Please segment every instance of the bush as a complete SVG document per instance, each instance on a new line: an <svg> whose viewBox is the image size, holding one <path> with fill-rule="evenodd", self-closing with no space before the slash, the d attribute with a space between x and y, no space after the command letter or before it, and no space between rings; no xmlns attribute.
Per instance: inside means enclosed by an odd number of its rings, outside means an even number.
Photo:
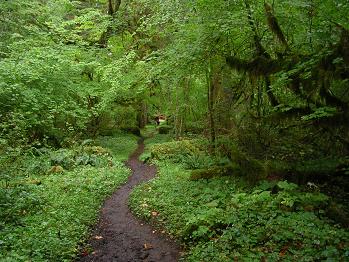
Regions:
<svg viewBox="0 0 349 262"><path fill-rule="evenodd" d="M227 176L238 175L240 170L232 165L228 165L226 166L216 166L204 169L198 169L191 171L190 180L206 179L210 179L216 177Z"/></svg>
<svg viewBox="0 0 349 262"><path fill-rule="evenodd" d="M1 219L0 242L0 261L63 261L72 260L77 254L78 244L87 237L89 226L93 225L98 214L100 206L105 198L119 186L126 181L129 173L128 169L119 166L111 168L80 167L74 170L52 176L41 177L41 184L33 187L28 191L22 191L9 195L15 204L6 208L6 212L0 212L6 215L6 220Z"/></svg>
<svg viewBox="0 0 349 262"><path fill-rule="evenodd" d="M267 168L266 163L260 160L258 160L237 149L238 148L234 147L231 149L230 156L229 155L231 162L232 160L233 165L238 167L240 175L244 176L247 180L253 183L255 183L267 177Z"/></svg>
<svg viewBox="0 0 349 262"><path fill-rule="evenodd" d="M253 261L266 260L271 261L286 260L292 261L297 260L302 261L325 260L330 261L347 260L349 252L348 240L349 232L345 229L339 227L325 217L325 209L330 198L318 192L304 192L296 185L285 181L277 182L264 182L254 186L247 186L243 178L233 177L216 177L208 180L189 181L190 173L182 169L179 165L166 162L159 162L160 168L159 176L150 182L137 187L131 196L130 205L133 211L141 217L155 220L172 234L186 243L189 251L185 257L185 261ZM158 212L156 218L151 215L153 211Z"/></svg>
<svg viewBox="0 0 349 262"><path fill-rule="evenodd" d="M137 136L141 136L141 132L139 127L133 126L129 126L131 127L122 127L121 130L126 131L124 132L130 133Z"/></svg>
<svg viewBox="0 0 349 262"><path fill-rule="evenodd" d="M168 134L172 129L172 127L168 125L160 125L158 128L158 133L161 134Z"/></svg>
<svg viewBox="0 0 349 262"><path fill-rule="evenodd" d="M130 172L122 163L137 146L137 137L120 133L115 137L100 137L96 140L85 140L81 144L69 149L54 150L47 148L7 148L0 156L0 163L2 167L0 175L0 261L69 261L74 259L78 252L78 247L87 236L90 226L94 224L101 205L105 198L119 186L126 181ZM64 165L65 169L59 165Z"/></svg>
<svg viewBox="0 0 349 262"><path fill-rule="evenodd" d="M196 140L182 140L180 141L176 141L159 144L152 145L150 148L151 156L152 159L158 160L162 160L166 159L171 160L175 162L179 162L183 156L192 155L197 155L201 153L201 150Z"/></svg>

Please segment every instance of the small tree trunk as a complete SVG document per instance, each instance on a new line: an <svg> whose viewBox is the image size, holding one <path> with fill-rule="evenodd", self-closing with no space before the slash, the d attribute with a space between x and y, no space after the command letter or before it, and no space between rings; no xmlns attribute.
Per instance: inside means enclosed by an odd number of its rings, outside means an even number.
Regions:
<svg viewBox="0 0 349 262"><path fill-rule="evenodd" d="M147 108L147 104L143 101L142 101L139 108L137 117L138 123L138 127L140 128L144 128L148 122L148 120L147 113L148 115Z"/></svg>
<svg viewBox="0 0 349 262"><path fill-rule="evenodd" d="M210 149L213 154L215 150L216 134L215 113L215 94L217 89L219 85L219 77L218 72L211 72L214 71L210 68L207 73L208 94L208 109L209 125L210 131L211 149Z"/></svg>
<svg viewBox="0 0 349 262"><path fill-rule="evenodd" d="M181 119L181 115L179 103L179 88L177 84L176 89L176 91L175 89L176 95L175 112L175 127L174 125L175 131L174 129L175 133L176 140L178 140L181 135L181 125L180 127Z"/></svg>
<svg viewBox="0 0 349 262"><path fill-rule="evenodd" d="M112 33L112 27L110 26L109 25L105 32L102 33L98 42L99 46L103 48L105 48L107 45L108 40ZM116 0L115 3L115 7L113 7L113 3L112 0L108 0L108 14L110 15L110 19L112 20L114 16L119 10L121 4L121 0Z"/></svg>
<svg viewBox="0 0 349 262"><path fill-rule="evenodd" d="M121 0L115 0L115 6L114 11L115 13L118 12L119 9L121 4Z"/></svg>
<svg viewBox="0 0 349 262"><path fill-rule="evenodd" d="M272 91L271 86L271 81L269 76L265 76L265 84L266 92L268 96L270 102L273 107L278 106L279 104L279 103L274 94Z"/></svg>
<svg viewBox="0 0 349 262"><path fill-rule="evenodd" d="M112 16L114 15L114 11L113 7L112 0L109 0L108 3L108 13L111 17Z"/></svg>

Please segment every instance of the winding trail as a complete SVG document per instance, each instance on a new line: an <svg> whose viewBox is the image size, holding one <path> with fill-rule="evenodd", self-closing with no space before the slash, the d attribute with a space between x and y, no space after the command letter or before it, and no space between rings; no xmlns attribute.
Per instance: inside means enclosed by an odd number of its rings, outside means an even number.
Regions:
<svg viewBox="0 0 349 262"><path fill-rule="evenodd" d="M178 261L180 249L178 245L163 235L156 232L148 225L144 224L133 216L128 207L128 197L134 186L142 182L147 181L154 177L156 173L156 168L145 164L138 160L144 149L143 138L134 153L130 156L127 162L127 166L131 168L133 174L129 178L127 183L120 188L105 202L100 214L100 219L96 229L92 232L92 236L89 242L93 250L84 256L80 257L79 261L84 262L88 261L103 262L136 262L140 261L155 262L171 262Z"/></svg>

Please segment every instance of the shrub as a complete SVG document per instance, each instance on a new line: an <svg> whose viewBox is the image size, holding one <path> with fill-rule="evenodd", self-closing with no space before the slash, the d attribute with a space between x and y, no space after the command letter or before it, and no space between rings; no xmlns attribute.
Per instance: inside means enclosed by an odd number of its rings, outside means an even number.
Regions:
<svg viewBox="0 0 349 262"><path fill-rule="evenodd" d="M193 154L181 155L181 157L180 161L186 169L200 169L207 168L215 164L215 159L214 159L210 156L202 152L201 153Z"/></svg>
<svg viewBox="0 0 349 262"><path fill-rule="evenodd" d="M78 252L78 247L87 236L90 226L94 224L101 205L105 198L119 186L126 181L130 172L120 161L127 159L129 154L136 148L137 137L121 133L116 137L101 137L97 140L86 140L79 145L69 149L52 150L48 148L32 149L8 148L0 157L0 162L3 168L0 173L0 261L69 261L74 259ZM58 164L65 165L64 169Z"/></svg>
<svg viewBox="0 0 349 262"><path fill-rule="evenodd" d="M198 169L191 171L190 180L206 179L210 179L215 177L228 176L235 175L239 175L240 171L240 169L231 165L227 165L225 166L216 166L204 169Z"/></svg>
<svg viewBox="0 0 349 262"><path fill-rule="evenodd" d="M349 253L348 242L349 232L330 221L325 215L329 200L327 196L316 191L312 192L303 192L301 187L287 181L273 182L264 181L253 185L246 186L245 177L226 176L220 177L215 176L209 180L203 179L193 181L189 179L191 174L180 165L167 161L159 161L160 170L157 178L145 184L138 186L132 194L130 200L130 206L135 213L142 217L156 220L172 234L181 239L187 244L188 251L185 261L251 261L268 260L272 261L285 260L289 261L298 260L302 261L323 260L334 261L341 260L346 261ZM155 217L151 216L154 210L159 214Z"/></svg>
<svg viewBox="0 0 349 262"><path fill-rule="evenodd" d="M172 129L172 127L168 125L160 125L158 128L159 135L160 134L168 134Z"/></svg>

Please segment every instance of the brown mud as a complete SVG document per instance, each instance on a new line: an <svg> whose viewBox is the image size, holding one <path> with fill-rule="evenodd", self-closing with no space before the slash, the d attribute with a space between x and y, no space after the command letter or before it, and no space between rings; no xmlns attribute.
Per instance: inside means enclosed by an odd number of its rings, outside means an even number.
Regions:
<svg viewBox="0 0 349 262"><path fill-rule="evenodd" d="M132 170L132 174L129 178L127 183L120 188L108 199L105 202L100 213L100 219L89 240L89 251L84 251L77 261L84 262L88 261L103 262L136 262L140 261L155 262L171 262L178 261L180 252L180 246L165 235L157 232L150 226L135 218L129 209L128 204L128 198L130 193L135 186L151 179L156 175L156 167L145 164L138 160L144 149L144 145L143 140L140 140L138 147L134 153L129 158L126 165Z"/></svg>

